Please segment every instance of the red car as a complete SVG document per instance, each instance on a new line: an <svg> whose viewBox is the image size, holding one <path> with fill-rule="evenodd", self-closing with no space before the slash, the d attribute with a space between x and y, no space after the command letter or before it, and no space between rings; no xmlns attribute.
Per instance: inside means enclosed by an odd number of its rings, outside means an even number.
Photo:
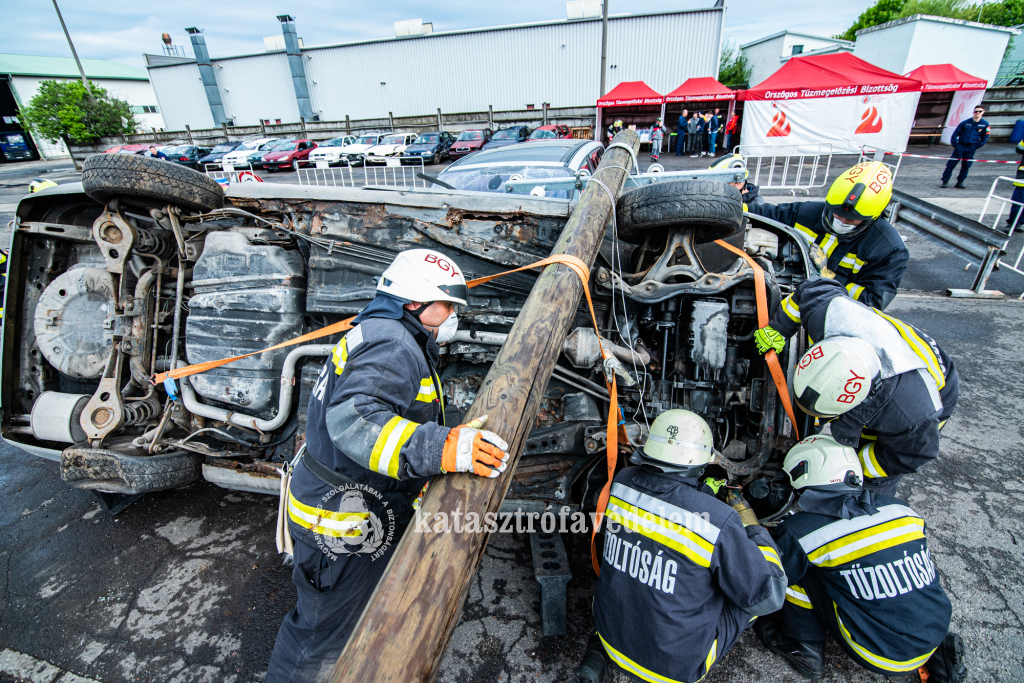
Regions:
<svg viewBox="0 0 1024 683"><path fill-rule="evenodd" d="M449 150L449 157L452 159L457 159L477 151L490 140L493 133L491 129L479 129L477 130L465 130L461 132Z"/></svg>
<svg viewBox="0 0 1024 683"><path fill-rule="evenodd" d="M299 166L309 165L308 157L311 151L317 147L316 143L311 140L283 140L275 143L263 157L262 162L262 168L268 171L291 169L298 170Z"/></svg>
<svg viewBox="0 0 1024 683"><path fill-rule="evenodd" d="M532 132L526 141L542 140L545 139L571 139L572 135L568 126L564 125L557 125L553 124L539 127Z"/></svg>

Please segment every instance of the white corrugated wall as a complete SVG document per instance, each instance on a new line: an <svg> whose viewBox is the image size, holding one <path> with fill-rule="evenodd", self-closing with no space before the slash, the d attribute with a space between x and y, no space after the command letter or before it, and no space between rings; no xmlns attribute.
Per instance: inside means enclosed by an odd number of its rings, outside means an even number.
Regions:
<svg viewBox="0 0 1024 683"><path fill-rule="evenodd" d="M184 130L186 124L197 129L210 128L215 127L208 101L202 83L198 67L194 62L174 66L150 68L148 70L150 81L157 96L159 106L167 130Z"/></svg>
<svg viewBox="0 0 1024 683"><path fill-rule="evenodd" d="M448 34L418 38L303 49L303 57L313 108L322 121L380 117L431 114L438 108L447 113L515 109L547 102L553 107L592 106L599 95L601 34L601 21L578 21ZM709 10L610 19L609 25L607 89L623 81L642 80L663 95L691 77L716 76L724 10ZM263 119L298 122L298 110L284 53L278 53L213 61L226 110L238 125L254 124ZM174 92L175 88L192 85L186 79L157 78L155 74L187 69L199 84L196 65L150 68L151 80L159 95L169 130L187 123L197 128L210 121L209 108L201 87ZM194 107L191 116L181 120L167 114L169 100L190 101Z"/></svg>

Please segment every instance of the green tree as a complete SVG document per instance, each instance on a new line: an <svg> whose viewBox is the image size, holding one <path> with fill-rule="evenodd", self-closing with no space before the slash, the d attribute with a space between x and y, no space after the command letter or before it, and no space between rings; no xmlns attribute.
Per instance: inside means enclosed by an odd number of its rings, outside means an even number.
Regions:
<svg viewBox="0 0 1024 683"><path fill-rule="evenodd" d="M866 10L846 32L835 37L850 40L856 40L855 31L891 21L919 14L923 14L984 23L1002 26L1012 26L1024 23L1024 0L1001 0L996 2L974 3L967 0L878 0L876 4Z"/></svg>
<svg viewBox="0 0 1024 683"><path fill-rule="evenodd" d="M111 97L105 89L90 82L90 95L87 96L85 86L79 81L50 81L41 81L38 92L21 112L37 134L53 143L63 139L67 143L86 143L104 136L111 136L137 132L136 122L128 102Z"/></svg>
<svg viewBox="0 0 1024 683"><path fill-rule="evenodd" d="M843 33L835 36L837 38L851 41L856 40L856 31L897 19L908 0L878 0L875 4L863 12L852 26Z"/></svg>
<svg viewBox="0 0 1024 683"><path fill-rule="evenodd" d="M743 85L748 84L752 70L749 65L746 57L731 40L727 39L722 46L718 80L725 85Z"/></svg>

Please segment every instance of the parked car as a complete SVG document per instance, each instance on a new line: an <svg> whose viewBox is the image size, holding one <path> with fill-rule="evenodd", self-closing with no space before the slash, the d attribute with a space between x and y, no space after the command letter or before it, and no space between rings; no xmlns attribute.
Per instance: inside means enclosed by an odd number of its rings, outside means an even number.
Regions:
<svg viewBox="0 0 1024 683"><path fill-rule="evenodd" d="M437 179L459 190L480 191L502 193L506 192L505 183L510 180L570 178L582 172L593 173L604 152L604 147L596 141L567 139L542 141L511 145L495 149L486 149L458 160L438 174ZM552 190L544 192L543 197L569 198L578 191Z"/></svg>
<svg viewBox="0 0 1024 683"><path fill-rule="evenodd" d="M455 140L454 136L450 133L443 131L439 132L427 132L419 134L415 141L402 152L403 164L407 158L411 161L422 158L424 164L439 164L443 160L448 158L451 147Z"/></svg>
<svg viewBox="0 0 1024 683"><path fill-rule="evenodd" d="M212 149L191 145L180 145L164 148L161 150L166 157L166 161L194 169L199 169L199 159L209 154Z"/></svg>
<svg viewBox="0 0 1024 683"><path fill-rule="evenodd" d="M532 132L528 137L528 141L547 139L572 139L572 133L567 125L553 124L539 127Z"/></svg>
<svg viewBox="0 0 1024 683"><path fill-rule="evenodd" d="M263 159L262 167L271 172L275 170L284 170L290 168L297 171L299 167L308 163L308 157L311 151L317 147L316 143L308 139L292 140L279 141L273 145Z"/></svg>
<svg viewBox="0 0 1024 683"><path fill-rule="evenodd" d="M117 145L107 150L103 153L120 153L137 154L145 152L149 148L149 144L128 144L126 145Z"/></svg>
<svg viewBox="0 0 1024 683"><path fill-rule="evenodd" d="M274 138L258 138L243 143L236 149L224 155L221 160L222 163L229 163L239 166L243 166L249 163L254 163L258 164L262 163L262 156L268 151L270 147L280 139Z"/></svg>
<svg viewBox="0 0 1024 683"><path fill-rule="evenodd" d="M232 142L223 143L215 145L209 154L199 159L199 170L205 170L205 164L221 161L226 154L239 148L243 143L240 141L230 141Z"/></svg>
<svg viewBox="0 0 1024 683"><path fill-rule="evenodd" d="M363 164L365 155L367 151L380 143L391 132L367 132L360 135L356 142L341 149L341 155L351 166L359 166Z"/></svg>
<svg viewBox="0 0 1024 683"><path fill-rule="evenodd" d="M348 146L357 142L358 138L353 135L347 135L323 141L315 149L309 153L308 164L314 164L320 161L324 161L330 165L337 165L341 164L344 158L343 149Z"/></svg>
<svg viewBox="0 0 1024 683"><path fill-rule="evenodd" d="M370 164L384 164L387 157L400 157L407 147L413 143L417 136L415 133L396 133L385 136L379 144L367 150L364 159L365 163Z"/></svg>
<svg viewBox="0 0 1024 683"><path fill-rule="evenodd" d="M455 142L449 151L449 157L452 159L460 158L478 150L491 139L493 132L490 128L480 130L465 130L460 133Z"/></svg>
<svg viewBox="0 0 1024 683"><path fill-rule="evenodd" d="M482 149L493 149L526 141L530 134L530 129L526 126L522 126L503 129L495 132L489 141L483 145Z"/></svg>

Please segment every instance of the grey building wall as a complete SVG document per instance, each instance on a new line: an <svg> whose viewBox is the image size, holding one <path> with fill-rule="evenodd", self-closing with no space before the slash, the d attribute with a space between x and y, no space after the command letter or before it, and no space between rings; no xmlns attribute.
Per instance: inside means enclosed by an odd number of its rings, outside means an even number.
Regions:
<svg viewBox="0 0 1024 683"><path fill-rule="evenodd" d="M427 114L441 108L444 112L479 111L491 104L496 110L518 109L547 102L554 107L593 105L600 93L601 20L583 20L439 33L416 37L304 48L302 52L313 110L320 120L343 120L346 115L357 118ZM642 80L660 93L668 93L690 77L717 76L724 14L724 7L662 14L616 17L609 20L607 89L623 81ZM252 125L264 120L298 121L299 115L285 53L279 52L212 60L227 113L236 125ZM199 77L194 63L149 66L150 77L166 113L172 100L190 103L165 116L168 129L208 127L210 114L199 80L197 90L190 81Z"/></svg>

